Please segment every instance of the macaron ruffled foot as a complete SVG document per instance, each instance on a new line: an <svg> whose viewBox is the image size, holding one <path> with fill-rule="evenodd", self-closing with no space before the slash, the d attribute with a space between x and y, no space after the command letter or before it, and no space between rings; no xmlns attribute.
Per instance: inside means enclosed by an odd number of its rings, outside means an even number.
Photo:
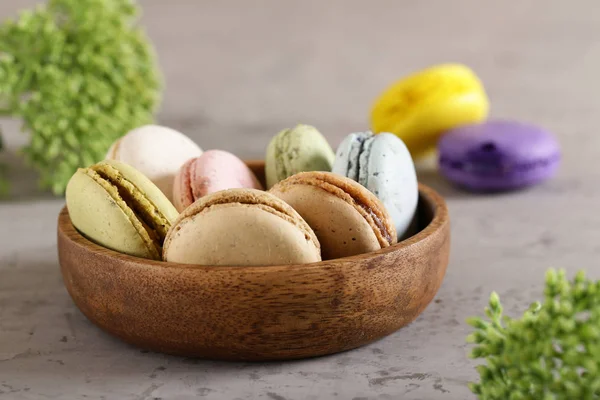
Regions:
<svg viewBox="0 0 600 400"><path fill-rule="evenodd" d="M300 124L292 129L285 129L280 132L268 143L265 162L265 171L267 188L270 188L278 182L284 179L300 172L317 171L331 171L335 155L333 150L325 137L315 128L308 125Z"/></svg>

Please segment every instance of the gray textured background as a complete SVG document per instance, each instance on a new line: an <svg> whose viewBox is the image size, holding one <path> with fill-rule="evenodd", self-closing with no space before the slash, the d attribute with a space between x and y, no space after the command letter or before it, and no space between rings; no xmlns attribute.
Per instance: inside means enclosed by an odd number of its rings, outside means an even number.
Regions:
<svg viewBox="0 0 600 400"><path fill-rule="evenodd" d="M81 399L190 399L194 398L291 400L302 399L471 399L466 383L476 377L463 340L470 330L464 323L466 316L482 313L490 290L498 290L510 315L517 315L540 295L544 271L549 267L564 267L571 273L582 267L598 278L600 169L595 166L600 155L598 129L600 122L600 1L529 0L496 2L476 0L366 1L242 1L146 0L143 22L155 42L168 84L159 122L183 130L205 148L223 148L244 157L261 157L268 139L280 129L301 122L314 124L336 145L349 131L364 129L373 98L389 83L406 73L438 62L457 61L472 66L484 81L492 102L492 116L518 118L541 124L557 134L564 152L563 165L556 179L528 191L496 196L471 196L451 188L427 164L419 170L420 179L438 189L448 200L453 226L451 264L436 301L412 325L372 345L343 354L311 360L260 365L207 362L141 352L101 333L74 307L61 282L56 256L55 219L64 201L36 191L34 176L9 154L13 178L19 181L11 198L0 206L0 399L76 398ZM26 140L14 122L1 121L9 147L14 149ZM0 0L0 18L8 17L34 1Z"/></svg>

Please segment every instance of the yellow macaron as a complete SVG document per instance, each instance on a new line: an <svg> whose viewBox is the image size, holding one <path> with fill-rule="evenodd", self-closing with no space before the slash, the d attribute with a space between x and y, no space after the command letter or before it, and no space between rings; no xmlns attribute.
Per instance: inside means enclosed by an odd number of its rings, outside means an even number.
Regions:
<svg viewBox="0 0 600 400"><path fill-rule="evenodd" d="M383 92L376 101L371 112L371 128L374 133L388 132L393 133L403 140L414 158L420 158L434 150L440 136L447 130L459 125L481 122L487 118L489 111L489 101L482 83L475 73L463 64L440 64L414 73L396 82Z"/></svg>

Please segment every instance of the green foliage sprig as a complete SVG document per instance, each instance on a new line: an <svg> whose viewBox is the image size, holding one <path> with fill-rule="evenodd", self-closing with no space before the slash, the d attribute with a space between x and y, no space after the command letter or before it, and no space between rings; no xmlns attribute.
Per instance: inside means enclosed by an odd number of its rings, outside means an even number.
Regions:
<svg viewBox="0 0 600 400"><path fill-rule="evenodd" d="M103 159L112 142L133 128L151 122L160 98L161 81L151 43L136 25L139 10L133 0L49 0L46 4L22 12L17 20L5 22L0 28L0 114L22 118L24 131L30 133L30 142L23 150L26 161L40 172L42 189L51 189L57 195L64 193L67 182L78 167L92 164Z"/></svg>
<svg viewBox="0 0 600 400"><path fill-rule="evenodd" d="M512 319L504 315L498 294L492 293L486 312L487 320L477 317L469 318L468 323L476 329L466 340L476 344L471 353L472 358L485 360L485 364L477 366L481 382L471 384L470 389L482 400L573 400L600 399L600 282L587 279L583 271L579 272L572 281L567 280L564 271L549 270L546 275L544 301L533 304L520 319Z"/></svg>
<svg viewBox="0 0 600 400"><path fill-rule="evenodd" d="M0 197L1 197L7 194L9 189L8 179L6 175L7 173L7 166L1 163L0 164ZM0 131L0 153L2 153L4 146L3 140Z"/></svg>

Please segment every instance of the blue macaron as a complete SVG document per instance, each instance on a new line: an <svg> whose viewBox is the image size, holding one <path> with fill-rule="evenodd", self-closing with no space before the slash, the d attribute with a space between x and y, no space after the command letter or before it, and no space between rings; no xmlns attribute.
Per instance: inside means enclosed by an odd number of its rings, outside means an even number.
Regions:
<svg viewBox="0 0 600 400"><path fill-rule="evenodd" d="M398 241L412 235L419 195L417 178L413 160L404 142L395 135L388 133L382 133L375 135L371 132L350 133L338 146L332 172L345 176L359 183L377 196L385 206L394 221L398 236Z"/></svg>

